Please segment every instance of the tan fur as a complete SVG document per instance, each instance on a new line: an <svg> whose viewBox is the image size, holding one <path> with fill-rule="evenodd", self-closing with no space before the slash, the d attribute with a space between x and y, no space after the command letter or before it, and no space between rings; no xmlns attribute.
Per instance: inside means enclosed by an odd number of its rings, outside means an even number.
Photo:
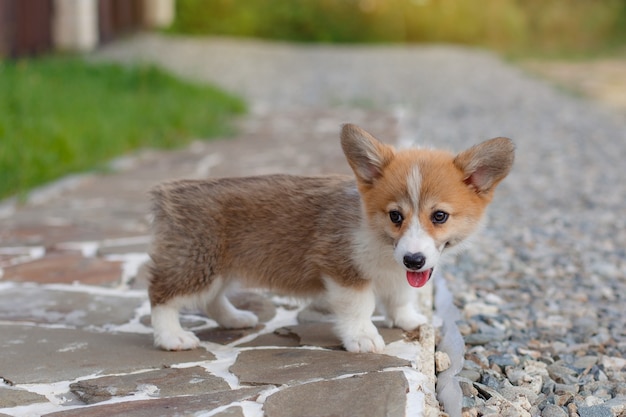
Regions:
<svg viewBox="0 0 626 417"><path fill-rule="evenodd" d="M316 295L324 289L322 275L333 276L344 285L359 286L365 284L350 256L350 234L345 232L360 226L360 202L353 179L346 177L304 177L281 175L257 177L174 181L157 186L152 192L154 213L150 299L153 305L162 304L174 296L190 294L206 288L216 276L234 277L242 279L251 286L267 288L277 292L301 296Z"/></svg>

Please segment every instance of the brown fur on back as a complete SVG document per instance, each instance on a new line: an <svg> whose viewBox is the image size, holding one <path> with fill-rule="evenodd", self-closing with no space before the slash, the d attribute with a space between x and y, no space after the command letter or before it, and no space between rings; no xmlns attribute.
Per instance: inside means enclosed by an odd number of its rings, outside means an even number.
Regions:
<svg viewBox="0 0 626 417"><path fill-rule="evenodd" d="M267 176L202 180L179 180L158 185L151 192L153 203L153 231L150 299L153 306L164 303L176 296L189 295L206 289L216 277L241 279L245 283L296 296L309 296L324 290L323 275L330 276L341 283L357 287L366 283L352 260L353 244L353 233L361 224L361 206L354 178L340 176L318 177L300 177L285 175Z"/></svg>

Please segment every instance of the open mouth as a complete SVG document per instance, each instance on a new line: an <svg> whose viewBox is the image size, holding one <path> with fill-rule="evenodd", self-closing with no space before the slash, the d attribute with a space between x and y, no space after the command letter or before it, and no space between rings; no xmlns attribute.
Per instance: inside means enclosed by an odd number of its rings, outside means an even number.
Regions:
<svg viewBox="0 0 626 417"><path fill-rule="evenodd" d="M407 270L406 275L408 283L413 287L418 288L423 287L429 280L433 272L433 268L427 270L421 271L411 271Z"/></svg>

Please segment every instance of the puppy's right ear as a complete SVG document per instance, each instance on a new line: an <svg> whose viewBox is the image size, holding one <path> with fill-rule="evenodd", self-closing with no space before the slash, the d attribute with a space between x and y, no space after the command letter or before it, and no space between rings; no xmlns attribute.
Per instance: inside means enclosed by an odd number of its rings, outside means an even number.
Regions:
<svg viewBox="0 0 626 417"><path fill-rule="evenodd" d="M346 157L359 182L368 185L373 184L375 180L381 177L384 169L393 158L394 152L393 147L383 144L367 132L355 125L351 124L346 124L342 126L341 137L341 146Z"/></svg>
<svg viewBox="0 0 626 417"><path fill-rule="evenodd" d="M512 141L507 138L500 137L485 141L466 150L457 155L454 160L454 164L462 171L465 177L464 182L482 196L490 196L497 184L507 176L513 164L514 160L515 147Z"/></svg>

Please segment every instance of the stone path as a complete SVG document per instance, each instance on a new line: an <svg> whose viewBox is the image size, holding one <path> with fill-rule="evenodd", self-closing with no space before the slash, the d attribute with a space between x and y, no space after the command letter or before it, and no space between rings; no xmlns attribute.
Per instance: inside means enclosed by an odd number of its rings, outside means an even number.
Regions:
<svg viewBox="0 0 626 417"><path fill-rule="evenodd" d="M203 342L201 349L183 352L163 352L152 347L148 304L140 266L147 257L148 230L146 190L158 181L171 178L262 174L275 171L314 174L349 171L337 143L340 124L349 121L368 124L378 135L396 140L396 121L391 115L376 111L346 110L339 112L295 112L249 117L239 122L239 136L223 141L194 143L186 149L173 152L146 151L115 162L118 172L78 177L70 190L63 190L63 183L35 193L28 204L17 207L5 204L0 226L0 365L0 415L29 416L41 415L62 416L168 416L175 415L236 416L374 416L439 415L434 392L434 331L426 325L419 334L405 335L401 330L380 328L388 346L385 355L351 354L342 350L338 339L333 336L330 322L307 319L314 313L295 301L247 291L233 296L236 305L256 312L262 324L251 330L223 330L207 317L190 314L184 317L184 325L194 330ZM425 289L422 302L432 309L432 288Z"/></svg>

